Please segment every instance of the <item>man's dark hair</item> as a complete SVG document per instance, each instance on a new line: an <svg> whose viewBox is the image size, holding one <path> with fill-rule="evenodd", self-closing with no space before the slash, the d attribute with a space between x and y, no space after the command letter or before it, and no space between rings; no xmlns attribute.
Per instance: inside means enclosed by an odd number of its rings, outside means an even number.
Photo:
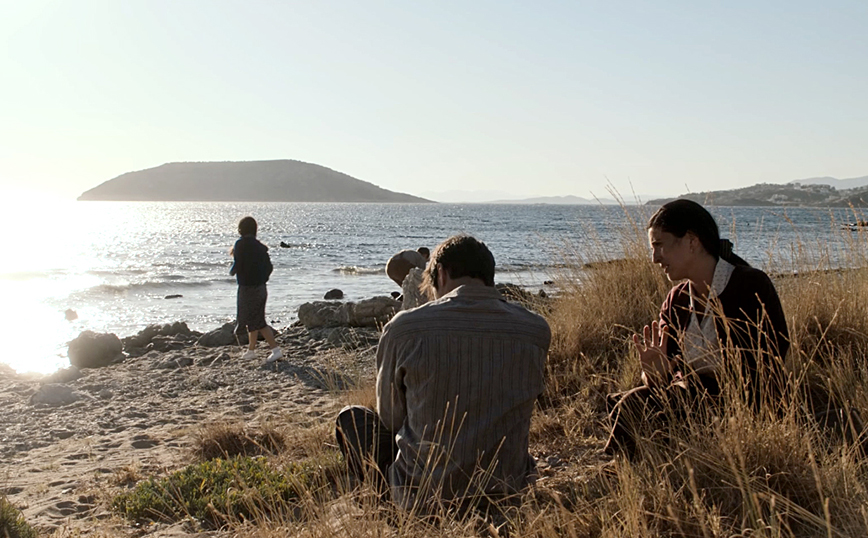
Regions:
<svg viewBox="0 0 868 538"><path fill-rule="evenodd" d="M486 245L482 242L469 235L456 235L449 238L436 247L425 270L424 281L424 286L437 289L438 274L441 268L447 272L450 278L455 279L466 277L476 278L482 280L486 286L494 286L495 261L494 257Z"/></svg>
<svg viewBox="0 0 868 538"><path fill-rule="evenodd" d="M430 250L426 247L418 247L417 252L427 259L426 260L430 258Z"/></svg>
<svg viewBox="0 0 868 538"><path fill-rule="evenodd" d="M255 219L250 216L246 216L240 220L238 226L238 230L239 234L243 236L250 235L256 236L257 230L257 223Z"/></svg>

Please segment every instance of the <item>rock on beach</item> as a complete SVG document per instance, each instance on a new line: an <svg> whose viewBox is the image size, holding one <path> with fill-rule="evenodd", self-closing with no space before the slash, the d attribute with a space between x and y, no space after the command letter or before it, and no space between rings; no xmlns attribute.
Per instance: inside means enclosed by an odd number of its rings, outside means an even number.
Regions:
<svg viewBox="0 0 868 538"><path fill-rule="evenodd" d="M150 325L135 335L120 339L111 334L84 333L70 344L70 357L87 364L114 364L110 369L76 365L40 378L17 373L0 363L0 446L0 470L4 470L4 491L11 502L22 508L25 519L45 533L157 536L158 525L132 531L133 524L118 519L110 512L111 496L118 488L119 477L134 476L133 480L160 475L188 464L198 429L214 423L238 423L254 426L274 421L303 421L330 425L344 402L332 392L346 380L374 375L379 328L399 310L401 303L385 296L354 303L326 302L309 303L298 310L301 323L285 328L275 336L285 358L265 366L266 348L259 345L256 359L241 359L244 349L236 344L232 322L205 334L190 330L184 322ZM122 347L129 357L116 364Z"/></svg>
<svg viewBox="0 0 868 538"><path fill-rule="evenodd" d="M265 366L266 346L259 345L255 359L241 360L244 349L233 342L231 346L205 347L182 335L186 348L163 351L153 349L107 368L68 368L45 377L17 373L0 364L0 469L4 474L4 492L11 502L22 509L26 520L47 536L57 532L98 536L155 535L156 524L142 533L110 512L111 496L116 493L118 477L133 475L139 478L159 476L190 463L190 452L194 445L197 430L215 422L256 426L293 417L324 424L331 423L342 405L332 389L352 371L368 376L374 372L374 347L379 335L377 329L340 327L311 330L299 326L286 328L276 337L285 359ZM164 326L150 326L138 334L137 346L172 340L180 335L159 334ZM115 340L109 351L117 353L119 344ZM103 341L94 334L87 341Z"/></svg>
<svg viewBox="0 0 868 538"><path fill-rule="evenodd" d="M339 300L344 298L344 294L342 290L336 288L332 289L325 293L324 300Z"/></svg>
<svg viewBox="0 0 868 538"><path fill-rule="evenodd" d="M329 327L378 327L388 322L391 318L401 307L401 303L390 297L380 296L357 302L349 302L343 303L337 302L317 301L300 305L298 312L298 317L301 324L308 328Z"/></svg>
<svg viewBox="0 0 868 538"><path fill-rule="evenodd" d="M53 407L67 405L77 401L80 397L80 395L67 386L60 384L44 384L30 398L30 403L34 405L42 404Z"/></svg>
<svg viewBox="0 0 868 538"><path fill-rule="evenodd" d="M69 343L68 353L70 364L79 368L98 368L124 360L122 341L114 334L108 333L95 333L91 331L85 331Z"/></svg>

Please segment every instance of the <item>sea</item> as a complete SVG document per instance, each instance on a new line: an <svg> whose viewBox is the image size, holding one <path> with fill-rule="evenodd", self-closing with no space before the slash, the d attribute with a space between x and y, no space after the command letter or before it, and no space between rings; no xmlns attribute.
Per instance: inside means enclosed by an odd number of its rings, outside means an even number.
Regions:
<svg viewBox="0 0 868 538"><path fill-rule="evenodd" d="M0 360L18 372L49 373L68 365L67 343L85 330L114 333L121 337L134 334L150 324L183 321L192 329L207 332L235 319L236 281L228 274L238 219L249 214L259 222L259 239L269 247L274 269L268 288L267 319L278 329L294 322L300 304L321 299L334 287L344 291L345 300L355 301L400 290L383 271L389 256L405 248L434 247L451 234L468 233L484 241L495 255L498 281L516 284L537 292L564 278L581 278L583 263L625 257L625 243L643 241L645 223L656 207L587 205L252 203L150 202L76 202L32 203L7 201L0 209L5 238L0 266L0 321L6 329ZM807 252L843 260L855 241L864 241L863 228L851 230L842 224L865 219L849 209L712 207L724 237L733 238L738 253L753 265L774 271L784 270Z"/></svg>

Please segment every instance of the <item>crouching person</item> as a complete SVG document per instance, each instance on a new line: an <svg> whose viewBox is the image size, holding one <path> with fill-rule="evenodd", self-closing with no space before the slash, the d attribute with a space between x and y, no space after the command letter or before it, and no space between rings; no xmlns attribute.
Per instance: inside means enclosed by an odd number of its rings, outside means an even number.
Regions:
<svg viewBox="0 0 868 538"><path fill-rule="evenodd" d="M363 480L372 478L399 506L419 514L431 514L443 509L463 510L496 500L515 499L535 476L535 461L528 451L529 428L534 403L544 390L544 366L551 338L550 330L544 318L503 300L494 286L495 259L485 244L465 234L449 238L436 248L425 271L425 283L431 287L435 300L413 310L400 312L385 326L377 352L377 411L355 406L343 409L337 420L337 440L353 474Z"/></svg>

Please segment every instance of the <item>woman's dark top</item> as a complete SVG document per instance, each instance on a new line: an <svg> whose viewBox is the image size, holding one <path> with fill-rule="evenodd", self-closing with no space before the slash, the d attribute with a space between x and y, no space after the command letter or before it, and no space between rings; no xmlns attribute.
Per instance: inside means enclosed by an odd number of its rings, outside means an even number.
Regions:
<svg viewBox="0 0 868 538"><path fill-rule="evenodd" d="M253 235L243 236L236 241L233 251L234 261L229 274L235 276L239 286L258 286L266 283L273 269L268 252L268 247L261 243Z"/></svg>
<svg viewBox="0 0 868 538"><path fill-rule="evenodd" d="M717 312L713 306L707 310L715 317L716 332L723 348L731 347L739 351L742 359L744 372L752 384L751 393L758 385L759 361L761 361L767 375L778 375L780 362L770 357L785 357L789 347L789 336L785 318L778 295L772 282L763 271L747 266L735 266L726 287L717 297L720 303ZM686 280L672 288L661 308L660 319L670 327L669 334L673 336L669 341L667 355L676 362L676 369L684 369L678 338L688 327L691 315L689 284ZM717 315L721 309L724 316Z"/></svg>

